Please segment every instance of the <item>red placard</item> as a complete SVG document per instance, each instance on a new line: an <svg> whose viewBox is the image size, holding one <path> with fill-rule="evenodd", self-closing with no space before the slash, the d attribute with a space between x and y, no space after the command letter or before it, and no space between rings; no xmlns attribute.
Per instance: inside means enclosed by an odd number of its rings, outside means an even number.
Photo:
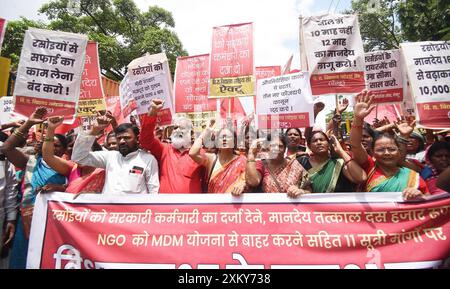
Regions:
<svg viewBox="0 0 450 289"><path fill-rule="evenodd" d="M100 74L100 68L98 54L98 46L97 42L89 41L86 48L85 64L82 76L80 94L78 102L77 115L80 116L95 116L97 111L105 110L106 107Z"/></svg>
<svg viewBox="0 0 450 289"><path fill-rule="evenodd" d="M391 122L397 122L399 118L401 118L402 114L402 110L400 104L378 104L376 108L369 115L364 118L365 121L369 123L373 123L375 119L382 120L386 118Z"/></svg>
<svg viewBox="0 0 450 289"><path fill-rule="evenodd" d="M209 69L209 54L205 54L203 55L185 57L179 57L177 60L177 65L175 77L175 113L190 113L208 111L216 111L216 100L212 99L208 99Z"/></svg>
<svg viewBox="0 0 450 289"><path fill-rule="evenodd" d="M422 126L427 127L432 127L443 128L450 127L450 101L445 102L440 102L420 103L416 103L417 109L421 120L420 122Z"/></svg>
<svg viewBox="0 0 450 289"><path fill-rule="evenodd" d="M1 50L3 41L5 32L6 30L6 20L2 18L0 18L0 52Z"/></svg>
<svg viewBox="0 0 450 289"><path fill-rule="evenodd" d="M221 97L250 96L254 95L254 81L253 77L254 73L253 48L253 23L238 24L214 27L212 39L212 48L210 62L210 79L209 93L210 97Z"/></svg>
<svg viewBox="0 0 450 289"><path fill-rule="evenodd" d="M73 102L64 101L53 99L45 99L32 97L28 96L26 97L17 95L16 98L15 106L14 110L20 112L21 115L31 115L35 111L37 107L50 107L60 115L73 115L75 108L75 103Z"/></svg>
<svg viewBox="0 0 450 289"><path fill-rule="evenodd" d="M364 72L352 72L348 73L335 73L331 74L311 75L311 88L313 95L318 95L334 93L357 93L364 89L365 86L364 81Z"/></svg>

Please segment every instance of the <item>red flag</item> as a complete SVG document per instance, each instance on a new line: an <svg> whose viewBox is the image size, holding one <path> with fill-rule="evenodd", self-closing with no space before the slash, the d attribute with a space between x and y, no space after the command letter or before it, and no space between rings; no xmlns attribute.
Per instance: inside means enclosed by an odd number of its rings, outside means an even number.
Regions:
<svg viewBox="0 0 450 289"><path fill-rule="evenodd" d="M228 118L229 114L230 115L233 123L236 124L238 119L238 116L242 115L246 115L245 111L239 99L240 98L223 98L222 100L221 98L220 109L220 116L224 119Z"/></svg>
<svg viewBox="0 0 450 289"><path fill-rule="evenodd" d="M121 109L120 101L120 97L118 96L107 96L106 98L107 110L111 112L114 117L119 125L124 122L124 118ZM105 128L105 133L110 133L108 132L112 131L112 126L108 126L106 130Z"/></svg>
<svg viewBox="0 0 450 289"><path fill-rule="evenodd" d="M6 25L7 27L6 23L7 23L6 19L0 18L0 50L1 50L4 37L4 36L6 29Z"/></svg>
<svg viewBox="0 0 450 289"><path fill-rule="evenodd" d="M68 124L64 123L59 126L55 129L55 133L60 134L65 134L69 131L78 127L81 125L81 121L79 117L77 119L76 117L72 124Z"/></svg>
<svg viewBox="0 0 450 289"><path fill-rule="evenodd" d="M373 110L369 115L365 117L365 121L372 124L376 117L378 120L382 120L386 117L390 122L394 122L397 121L397 118L400 118L400 106L397 104L378 104L378 108Z"/></svg>

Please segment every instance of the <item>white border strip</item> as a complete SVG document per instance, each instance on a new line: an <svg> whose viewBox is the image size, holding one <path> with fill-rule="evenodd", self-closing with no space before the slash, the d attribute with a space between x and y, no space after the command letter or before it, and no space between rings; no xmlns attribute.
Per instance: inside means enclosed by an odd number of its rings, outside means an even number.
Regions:
<svg viewBox="0 0 450 289"><path fill-rule="evenodd" d="M431 196L412 201L404 201L401 192L388 192L384 193L340 193L308 194L295 199L289 198L285 193L249 193L236 197L229 194L142 194L136 195L126 194L114 195L92 194L84 194L73 200L74 195L66 193L55 193L42 195L46 201L53 200L77 204L81 203L108 204L124 203L143 204L153 203L160 204L199 204L208 203L212 204L233 203L300 203L395 203L414 203L442 199L450 197L450 193Z"/></svg>
<svg viewBox="0 0 450 289"><path fill-rule="evenodd" d="M40 265L42 252L43 242L45 231L45 226L47 222L46 217L47 219L48 200L50 199L46 195L42 194L38 194L35 201L35 205L34 209L30 234L28 250L26 269L39 269Z"/></svg>

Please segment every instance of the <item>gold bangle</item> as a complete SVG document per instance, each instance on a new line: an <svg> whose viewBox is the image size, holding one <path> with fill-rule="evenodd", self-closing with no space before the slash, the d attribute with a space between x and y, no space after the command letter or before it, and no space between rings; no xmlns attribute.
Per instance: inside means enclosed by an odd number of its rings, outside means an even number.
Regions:
<svg viewBox="0 0 450 289"><path fill-rule="evenodd" d="M54 140L54 138L44 137L43 141L46 142L53 142Z"/></svg>
<svg viewBox="0 0 450 289"><path fill-rule="evenodd" d="M247 163L253 162L257 162L254 160L249 160L248 158Z"/></svg>
<svg viewBox="0 0 450 289"><path fill-rule="evenodd" d="M15 130L13 134L15 136L19 138L25 139L24 135L25 134L17 130Z"/></svg>
<svg viewBox="0 0 450 289"><path fill-rule="evenodd" d="M15 130L14 133L18 136L19 136L23 137L24 135L24 133L18 130Z"/></svg>

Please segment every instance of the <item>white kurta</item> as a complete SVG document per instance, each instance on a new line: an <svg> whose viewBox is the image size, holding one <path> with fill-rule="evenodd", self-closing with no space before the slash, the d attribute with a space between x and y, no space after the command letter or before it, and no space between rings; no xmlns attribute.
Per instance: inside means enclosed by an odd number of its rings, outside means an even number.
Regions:
<svg viewBox="0 0 450 289"><path fill-rule="evenodd" d="M159 189L159 178L157 161L153 155L140 149L131 153L124 157L117 151L102 151L92 152L91 147L95 140L95 136L89 135L84 133L80 133L77 138L73 148L72 157L72 161L76 162L82 165L96 167L105 169L106 173L105 183L102 194L120 194L124 193L131 194L143 194L147 193L154 194L158 193Z"/></svg>

